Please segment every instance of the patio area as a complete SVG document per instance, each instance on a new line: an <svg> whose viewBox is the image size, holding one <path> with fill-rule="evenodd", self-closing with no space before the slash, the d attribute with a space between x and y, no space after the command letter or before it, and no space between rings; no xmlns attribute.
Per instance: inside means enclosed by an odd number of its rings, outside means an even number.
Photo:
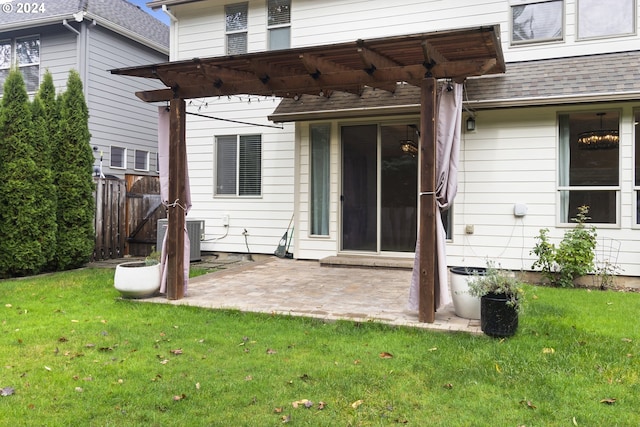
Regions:
<svg viewBox="0 0 640 427"><path fill-rule="evenodd" d="M164 295L143 300L148 302L186 305L217 309L234 309L245 311L309 317L330 320L342 319L361 322L377 322L442 331L461 331L476 334L481 334L479 321L457 317L451 305L437 311L435 323L422 323L418 321L418 314L406 309L412 270L404 268L354 267L323 266L317 261L285 259L270 256L253 261L244 261L228 264L224 269L191 279L184 298L180 300L168 300Z"/></svg>

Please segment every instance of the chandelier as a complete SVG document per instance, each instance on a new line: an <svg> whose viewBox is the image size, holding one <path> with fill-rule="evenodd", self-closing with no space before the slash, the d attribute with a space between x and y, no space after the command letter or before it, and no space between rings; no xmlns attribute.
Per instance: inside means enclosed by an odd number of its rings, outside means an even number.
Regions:
<svg viewBox="0 0 640 427"><path fill-rule="evenodd" d="M581 133L578 136L578 147L581 149L607 149L618 148L619 144L619 130L611 130L603 129L603 117L606 113L601 112L596 114L600 117L600 129Z"/></svg>
<svg viewBox="0 0 640 427"><path fill-rule="evenodd" d="M409 127L413 128L417 134L418 132L415 125L406 125L406 138L401 140L400 141L400 147L403 152L410 155L414 157L418 154L418 145L413 140L409 138Z"/></svg>

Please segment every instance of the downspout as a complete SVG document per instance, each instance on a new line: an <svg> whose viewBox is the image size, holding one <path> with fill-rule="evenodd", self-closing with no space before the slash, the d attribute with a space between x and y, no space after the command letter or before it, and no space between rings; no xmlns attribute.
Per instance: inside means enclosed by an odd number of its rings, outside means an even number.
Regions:
<svg viewBox="0 0 640 427"><path fill-rule="evenodd" d="M166 5L162 5L162 11L169 17L171 22L170 27L170 33L169 56L169 60L175 60L178 43L178 18L168 9Z"/></svg>
<svg viewBox="0 0 640 427"><path fill-rule="evenodd" d="M80 32L73 27L68 23L67 19L63 19L63 20L62 24L68 29L73 32L78 36L80 36Z"/></svg>
<svg viewBox="0 0 640 427"><path fill-rule="evenodd" d="M170 18L172 22L177 22L178 20L176 16L171 13L167 6L163 4L162 7L162 11Z"/></svg>

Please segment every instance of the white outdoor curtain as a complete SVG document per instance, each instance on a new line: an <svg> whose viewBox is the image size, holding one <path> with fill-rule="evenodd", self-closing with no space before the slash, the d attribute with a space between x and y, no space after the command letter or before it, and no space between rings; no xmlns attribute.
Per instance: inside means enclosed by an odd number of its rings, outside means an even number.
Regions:
<svg viewBox="0 0 640 427"><path fill-rule="evenodd" d="M161 197L162 202L165 206L173 204L175 201L169 201L169 146L170 124L170 112L168 108L159 106L158 111L159 116L158 129L158 156L160 177ZM190 259L190 243L185 220L184 237L184 291L186 294L189 277ZM178 213L184 208L186 216L192 206L191 200L188 169L185 158L185 194L186 200L182 201L177 201L178 204L174 209ZM167 268L166 270L167 256L166 245L168 232L164 234L161 255L161 269L162 271L160 293L166 293L167 277Z"/></svg>
<svg viewBox="0 0 640 427"><path fill-rule="evenodd" d="M436 187L436 201L440 211L448 209L453 202L457 191L457 179L460 144L460 138L462 114L462 106L463 84L452 83L448 85L443 85L438 94L436 112L437 116ZM437 227L436 243L437 247L436 267L438 276L436 282L439 287L439 299L436 305L438 309L450 303L451 299L448 283L448 277L446 257L446 233L442 222L441 215L436 215ZM419 266L420 246L418 238L416 249L409 296L408 309L415 311L419 309Z"/></svg>

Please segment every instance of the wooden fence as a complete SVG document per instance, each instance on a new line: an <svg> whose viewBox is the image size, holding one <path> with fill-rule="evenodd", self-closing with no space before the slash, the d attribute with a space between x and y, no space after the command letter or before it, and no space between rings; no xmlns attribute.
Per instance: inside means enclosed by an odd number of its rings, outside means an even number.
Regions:
<svg viewBox="0 0 640 427"><path fill-rule="evenodd" d="M125 255L126 231L126 185L125 181L120 179L94 178L95 186L95 232L96 236L93 256L93 260L100 260L120 258Z"/></svg>
<svg viewBox="0 0 640 427"><path fill-rule="evenodd" d="M148 256L156 244L158 218L166 218L166 213L161 203L159 178L154 176L143 176L127 175L125 179L103 178L94 178L95 186L95 246L92 260L118 259L125 255L140 256Z"/></svg>

